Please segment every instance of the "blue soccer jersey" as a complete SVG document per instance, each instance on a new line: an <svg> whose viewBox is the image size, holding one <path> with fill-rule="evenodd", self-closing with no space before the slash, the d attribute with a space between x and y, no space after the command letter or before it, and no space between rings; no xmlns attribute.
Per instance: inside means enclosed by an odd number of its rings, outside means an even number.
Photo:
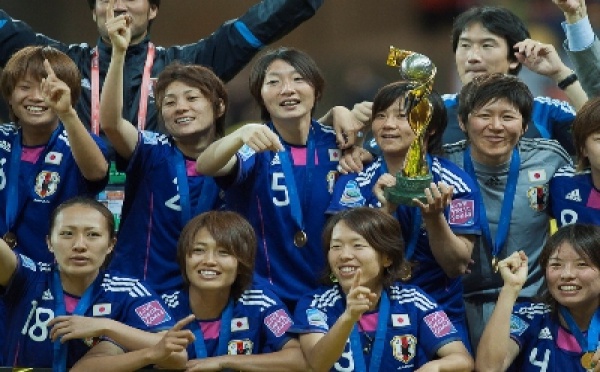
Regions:
<svg viewBox="0 0 600 372"><path fill-rule="evenodd" d="M109 268L131 276L140 278L150 285L160 294L171 293L184 285L176 258L176 246L181 231L189 219L200 213L220 207L219 190L213 178L200 175L195 172L195 159L185 159L170 137L156 133L143 131L140 135L137 147L128 164L122 219L114 256Z"/></svg>
<svg viewBox="0 0 600 372"><path fill-rule="evenodd" d="M434 257L430 247L427 232L423 224L421 224L413 253L409 260L417 263L413 270L412 279L407 283L419 286L440 305L463 334L467 340L464 316L463 286L460 277L454 278L448 277ZM443 158L432 157L431 168L434 183L442 182L455 188L452 202L445 212L445 216L452 231L456 234L471 234L480 235L479 208L480 198L471 178L466 173L453 163ZM380 207L380 203L373 193L373 187L380 176L386 173L382 157L380 157L359 174L350 174L340 177L335 187L331 205L328 209L328 213L335 213L345 209L363 206ZM400 205L395 213L401 225L403 235L407 248L414 237L413 224L417 208Z"/></svg>
<svg viewBox="0 0 600 372"><path fill-rule="evenodd" d="M61 122L53 133L49 142L42 148L29 148L21 145L22 137L21 131L11 124L0 125L0 206L3 211L0 215L0 237L9 231L17 235L17 251L26 255L36 262L52 263L54 258L47 248L46 235L49 230L50 214L61 203L75 196L84 195L92 197L101 191L107 184L108 176L100 181L89 181L85 179L76 163L69 145L67 133ZM106 147L98 137L91 135L97 144L106 157ZM22 149L20 154L12 153L13 149Z"/></svg>
<svg viewBox="0 0 600 372"><path fill-rule="evenodd" d="M5 361L11 366L42 367L53 367L53 343L49 336L51 331L47 324L55 317L57 306L57 293L53 291L52 280L56 268L47 264L36 264L26 256L18 255L18 267L8 286L1 290L6 305L7 319L11 319L7 326L7 336L5 352ZM109 271L99 273L102 277L95 281L90 303L84 314L87 317L106 317L145 331L159 331L169 329L175 324L156 294L138 280ZM68 341L67 367L70 367L99 341L95 339L79 339Z"/></svg>
<svg viewBox="0 0 600 372"><path fill-rule="evenodd" d="M286 179L279 154L271 151L255 153L247 146L242 147L238 153L238 171L232 176L217 178L218 183L226 190L226 200L227 208L240 213L250 221L257 235L258 245L255 273L272 284L277 295L290 307L304 294L318 286L317 279L326 265L321 245L321 233L326 220L325 211L330 202L331 195L337 174L340 152L336 145L335 131L313 120L308 141L314 141L315 155L313 164L308 164L307 147L292 147L285 145L293 160L292 168L299 201L303 216L304 228L307 238L306 245L300 247L294 246L294 237L301 228L295 224L292 213L289 183Z"/></svg>
<svg viewBox="0 0 600 372"><path fill-rule="evenodd" d="M550 183L550 189L552 213L556 219L559 226L576 223L583 223L600 225L600 191L593 186L593 182L590 170L580 173L576 173L573 167L569 165L558 170L555 174Z"/></svg>
<svg viewBox="0 0 600 372"><path fill-rule="evenodd" d="M258 354L280 351L291 337L286 333L292 325L292 319L286 307L276 295L266 287L254 284L250 289L246 290L233 304L233 314L230 323L230 335L227 341L227 355ZM222 318L203 321L197 321L199 329L201 328L208 357L218 356L218 345L221 337L220 330ZM171 312L177 320L184 318L192 313L189 302L189 297L187 293L179 292L167 301L167 305L171 306ZM188 348L188 359L194 359L198 358L193 342Z"/></svg>
<svg viewBox="0 0 600 372"><path fill-rule="evenodd" d="M383 346L383 352L381 358L380 371L413 371L434 358L441 347L453 341L460 341L460 336L444 311L418 287L398 283L385 289L388 293L390 304L390 315L386 322L387 326ZM313 293L307 295L300 300L294 314L294 325L291 329L290 333L327 333L346 309L346 297L339 285L331 287L321 287ZM330 371L353 371L356 367L355 359L349 338L341 356ZM365 348L375 336L375 330L365 329L360 334L361 346L357 349L369 351L364 354L365 365L369 366L372 348ZM377 313L363 314L361 319L377 317Z"/></svg>
<svg viewBox="0 0 600 372"><path fill-rule="evenodd" d="M547 305L538 303L521 303L515 305L511 318L510 331L510 336L519 346L520 352L509 370L523 372L558 371L586 371L581 364L581 357L583 353L575 338L569 331L562 327Z"/></svg>

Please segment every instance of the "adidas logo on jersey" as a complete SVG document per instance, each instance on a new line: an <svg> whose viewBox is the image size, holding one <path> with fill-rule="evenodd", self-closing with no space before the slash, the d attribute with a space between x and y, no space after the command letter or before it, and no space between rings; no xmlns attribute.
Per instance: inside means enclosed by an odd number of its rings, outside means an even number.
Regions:
<svg viewBox="0 0 600 372"><path fill-rule="evenodd" d="M540 332L538 336L538 339L546 339L551 340L553 339L549 329L548 327L544 327Z"/></svg>
<svg viewBox="0 0 600 372"><path fill-rule="evenodd" d="M42 299L43 300L52 300L54 299L50 290L51 289L47 289L47 290L43 292Z"/></svg>
<svg viewBox="0 0 600 372"><path fill-rule="evenodd" d="M501 183L498 177L492 176L494 177L490 177L485 183L486 186L497 186Z"/></svg>
<svg viewBox="0 0 600 372"><path fill-rule="evenodd" d="M567 194L565 197L565 199L573 201L580 202L583 200L581 199L579 189L575 189Z"/></svg>
<svg viewBox="0 0 600 372"><path fill-rule="evenodd" d="M276 164L281 164L280 162L279 155L277 154L275 154L271 162L271 166L278 165Z"/></svg>

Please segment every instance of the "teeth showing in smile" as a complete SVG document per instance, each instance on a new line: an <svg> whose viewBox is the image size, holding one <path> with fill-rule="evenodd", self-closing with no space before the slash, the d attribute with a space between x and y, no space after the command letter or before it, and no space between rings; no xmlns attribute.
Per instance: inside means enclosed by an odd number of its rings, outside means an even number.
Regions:
<svg viewBox="0 0 600 372"><path fill-rule="evenodd" d="M209 277L215 277L217 276L217 272L212 270L201 270L200 273L202 276Z"/></svg>
<svg viewBox="0 0 600 372"><path fill-rule="evenodd" d="M564 286L559 286L559 289L563 291L575 291L579 289L578 286L572 285L562 285Z"/></svg>
<svg viewBox="0 0 600 372"><path fill-rule="evenodd" d="M295 105L299 103L299 101L295 100L288 100L281 103L282 106L291 106Z"/></svg>
<svg viewBox="0 0 600 372"><path fill-rule="evenodd" d="M177 124L186 123L192 121L193 119L189 117L183 117L185 118L180 118L175 121Z"/></svg>
<svg viewBox="0 0 600 372"><path fill-rule="evenodd" d="M47 110L47 108L45 108L37 106L25 106L26 110L33 112L42 112Z"/></svg>
<svg viewBox="0 0 600 372"><path fill-rule="evenodd" d="M354 267L341 267L340 270L340 272L345 273L351 273L355 271L357 269Z"/></svg>

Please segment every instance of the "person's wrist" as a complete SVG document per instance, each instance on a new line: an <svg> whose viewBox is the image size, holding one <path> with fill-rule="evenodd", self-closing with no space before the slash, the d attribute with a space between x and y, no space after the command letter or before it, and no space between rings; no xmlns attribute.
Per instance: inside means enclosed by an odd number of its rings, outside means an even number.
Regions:
<svg viewBox="0 0 600 372"><path fill-rule="evenodd" d="M558 81L557 85L561 90L565 90L566 89L577 81L578 79L577 75L573 72L572 73L565 77L559 81Z"/></svg>
<svg viewBox="0 0 600 372"><path fill-rule="evenodd" d="M587 16L587 13L585 5L582 5L582 6L576 9L575 11L571 12L564 12L565 17L565 21L570 24L573 24L579 21Z"/></svg>

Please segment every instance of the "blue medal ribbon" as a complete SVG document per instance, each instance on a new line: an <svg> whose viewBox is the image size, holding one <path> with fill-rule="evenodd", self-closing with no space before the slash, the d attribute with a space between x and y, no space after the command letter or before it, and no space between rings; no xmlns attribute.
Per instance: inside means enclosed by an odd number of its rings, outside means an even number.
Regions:
<svg viewBox="0 0 600 372"><path fill-rule="evenodd" d="M67 315L64 299L64 294L59 272L58 267L55 267L51 282L52 290L55 297L55 317ZM66 371L68 348L68 344L66 343L62 344L60 338L53 342L53 371ZM98 274L94 281L84 292L72 314L73 315L77 315L84 316L91 304L94 290L98 285L99 281L102 279L102 275Z"/></svg>
<svg viewBox="0 0 600 372"><path fill-rule="evenodd" d="M383 289L381 293L377 326L375 337L370 355L371 357L368 371L379 371L385 343L385 339L390 311L390 303L389 298L385 289ZM350 335L350 343L355 365L355 371L360 372L367 372L366 365L363 354L363 348L358 327L356 323Z"/></svg>
<svg viewBox="0 0 600 372"><path fill-rule="evenodd" d="M181 226L184 227L191 218L201 213L212 209L213 204L219 193L219 189L214 179L214 178L202 175L203 178L201 187L201 191L192 214L192 208L190 198L190 191L186 167L186 161L179 149L175 149L176 154L175 158L175 162L177 182L177 187L180 195L181 217Z"/></svg>
<svg viewBox="0 0 600 372"><path fill-rule="evenodd" d="M516 146L513 150L510 163L508 177L497 230L495 238L492 240L489 224L486 213L486 208L483 201L483 197L479 186L479 182L475 172L470 152L470 147L467 147L464 152L463 161L465 171L471 176L479 193L480 203L480 218L482 231L486 244L491 251L493 258L497 258L506 242L508 235L514 200L515 199L517 183L519 175L520 161L519 151Z"/></svg>
<svg viewBox="0 0 600 372"><path fill-rule="evenodd" d="M216 356L227 355L228 353L228 345L231 333L231 323L233 316L233 300L230 298L227 305L222 313L219 331L219 338L217 351L217 355L211 355L210 357ZM202 331L196 319L189 325L195 337L194 346L196 354L196 358L200 359L209 357L208 355Z"/></svg>
<svg viewBox="0 0 600 372"><path fill-rule="evenodd" d="M293 170L293 163L291 157L291 153L287 145L286 150L278 153L288 191L288 196L290 203L291 216L297 228L304 232L305 228L303 213L303 209L306 208L307 197L300 198ZM315 167L315 142L313 136L312 122L307 139L306 149L307 153L306 170L306 176L304 180L304 185L311 185L313 171ZM269 127L276 133L271 122ZM304 195L308 192L307 187L304 187ZM285 143L281 137L279 136L282 143Z"/></svg>
<svg viewBox="0 0 600 372"><path fill-rule="evenodd" d="M574 337L575 337L581 348L583 353L590 352L594 353L598 347L600 331L600 310L597 310L590 321L586 339L573 318L568 309L563 306L559 306L559 310Z"/></svg>

